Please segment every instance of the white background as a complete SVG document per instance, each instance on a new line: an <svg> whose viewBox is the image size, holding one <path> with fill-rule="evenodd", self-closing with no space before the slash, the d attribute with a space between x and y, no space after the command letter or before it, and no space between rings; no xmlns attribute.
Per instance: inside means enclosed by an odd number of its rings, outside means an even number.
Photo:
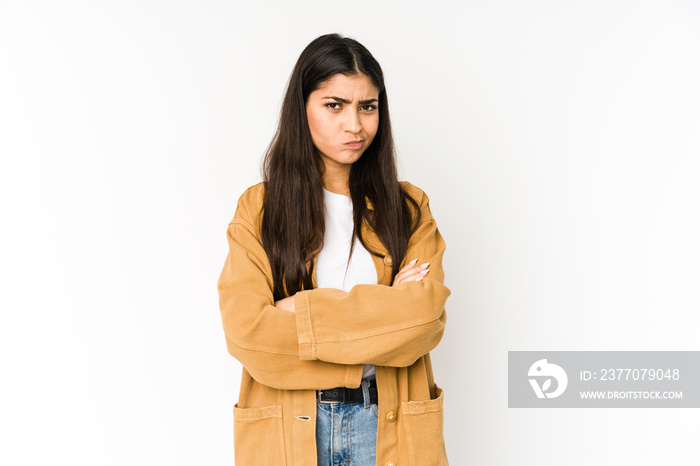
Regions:
<svg viewBox="0 0 700 466"><path fill-rule="evenodd" d="M274 131L286 80L301 50L316 36L332 31L355 37L372 51L385 70L402 177L425 190L447 245L445 268L449 289L447 330L433 357L436 380L445 390L446 446L453 465L615 465L696 464L700 418L694 409L507 409L507 351L512 350L699 350L700 308L700 4L690 1L351 1L262 2L190 1L36 2L4 0L0 7L0 287L0 465L231 465L233 460L231 409L237 398L240 365L226 352L215 287L227 250L225 231L242 190L259 181L259 161Z"/></svg>

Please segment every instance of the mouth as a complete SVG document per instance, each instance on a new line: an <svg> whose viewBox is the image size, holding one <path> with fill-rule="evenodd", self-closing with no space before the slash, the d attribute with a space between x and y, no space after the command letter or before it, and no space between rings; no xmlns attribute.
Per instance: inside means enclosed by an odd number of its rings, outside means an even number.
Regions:
<svg viewBox="0 0 700 466"><path fill-rule="evenodd" d="M359 140L350 141L343 144L353 149L359 149L363 146L364 142L364 140L362 139L357 139Z"/></svg>

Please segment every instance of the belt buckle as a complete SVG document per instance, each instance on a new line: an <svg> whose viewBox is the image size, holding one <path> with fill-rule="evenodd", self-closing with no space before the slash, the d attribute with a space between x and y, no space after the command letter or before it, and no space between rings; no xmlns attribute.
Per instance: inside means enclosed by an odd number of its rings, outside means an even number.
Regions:
<svg viewBox="0 0 700 466"><path fill-rule="evenodd" d="M317 399L320 404L345 403L346 399L346 391L344 388L342 391L342 401L326 401L321 399L324 390L318 390L317 393ZM332 389L333 390L328 390L330 391L334 390Z"/></svg>

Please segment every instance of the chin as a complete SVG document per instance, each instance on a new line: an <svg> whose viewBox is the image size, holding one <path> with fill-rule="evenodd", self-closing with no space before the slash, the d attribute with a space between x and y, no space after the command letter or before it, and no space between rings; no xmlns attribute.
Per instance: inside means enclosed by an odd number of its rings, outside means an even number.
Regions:
<svg viewBox="0 0 700 466"><path fill-rule="evenodd" d="M335 161L340 164L350 165L356 162L361 156L361 154L358 155L339 157L334 158Z"/></svg>
<svg viewBox="0 0 700 466"><path fill-rule="evenodd" d="M358 160L360 159L361 155L358 155L358 156L348 159L349 160L346 162L344 163L349 164L353 164Z"/></svg>

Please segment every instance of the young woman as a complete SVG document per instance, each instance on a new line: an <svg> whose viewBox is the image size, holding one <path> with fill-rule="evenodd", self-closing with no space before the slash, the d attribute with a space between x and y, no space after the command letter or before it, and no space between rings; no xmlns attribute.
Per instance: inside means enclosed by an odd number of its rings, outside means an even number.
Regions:
<svg viewBox="0 0 700 466"><path fill-rule="evenodd" d="M408 182L398 181L383 71L368 50L354 40L330 33L313 40L303 51L294 68L284 98L278 131L265 156L264 181L243 192L227 232L230 249L218 283L221 312L228 350L243 366L239 399L234 408L234 441L236 465L447 465L443 436L443 392L434 382L429 353L441 340L446 320L444 305L450 292L444 284L442 260L445 248L424 192Z"/></svg>

